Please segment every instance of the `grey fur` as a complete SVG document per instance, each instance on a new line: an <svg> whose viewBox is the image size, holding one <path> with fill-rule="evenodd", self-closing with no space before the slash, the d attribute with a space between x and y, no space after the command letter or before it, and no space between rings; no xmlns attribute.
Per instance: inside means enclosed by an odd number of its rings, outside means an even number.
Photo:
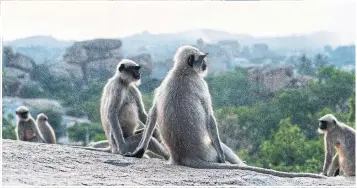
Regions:
<svg viewBox="0 0 357 188"><path fill-rule="evenodd" d="M205 68L206 64L203 59L206 54L191 46L182 46L177 51L174 58L174 66L170 71L157 90L155 94L153 105L149 112L145 135L136 150L132 153L126 154L129 156L142 157L148 145L149 138L152 134L157 121L159 126L159 131L170 154L170 163L187 166L195 168L212 169L243 169L285 177L315 177L322 178L323 176L315 174L301 173L288 173L248 166L239 159L230 148L224 145L220 140L216 121L213 112L210 93L207 84L203 78L206 72ZM228 165L225 161L232 163Z"/></svg>
<svg viewBox="0 0 357 188"><path fill-rule="evenodd" d="M335 116L331 114L327 114L319 119L319 132L324 134L325 146L325 156L323 170L323 174L329 176L333 176L338 168L343 172L345 176L355 176L355 130L341 122L339 122ZM336 150L336 154L334 157L334 150ZM325 122L326 126L322 126Z"/></svg>
<svg viewBox="0 0 357 188"><path fill-rule="evenodd" d="M28 108L24 106L21 106L16 109L16 117L17 121L15 130L16 132L17 140L27 141L32 142L40 142L45 143L45 141L34 119L29 112L29 110ZM33 135L32 136L31 138L26 138L26 132L28 132ZM23 114L26 117L22 117Z"/></svg>
<svg viewBox="0 0 357 188"><path fill-rule="evenodd" d="M41 133L46 143L55 144L56 144L56 136L54 131L52 127L49 123L48 121L48 117L45 114L41 113L37 115L36 122Z"/></svg>
<svg viewBox="0 0 357 188"><path fill-rule="evenodd" d="M136 79L134 73L130 73L125 70L131 67L138 67L138 64L130 60L124 59L118 64L116 73L113 77L109 79L103 90L101 101L100 111L102 124L104 131L109 143L109 148L92 148L89 150L95 150L106 151L111 150L112 153L117 153L124 154L132 151L136 148L142 137L142 131L137 132L137 128L140 124L145 125L141 122L146 122L147 116L140 92L136 86L135 83L140 81L140 75ZM165 158L169 157L166 150L157 139L151 137L149 150Z"/></svg>

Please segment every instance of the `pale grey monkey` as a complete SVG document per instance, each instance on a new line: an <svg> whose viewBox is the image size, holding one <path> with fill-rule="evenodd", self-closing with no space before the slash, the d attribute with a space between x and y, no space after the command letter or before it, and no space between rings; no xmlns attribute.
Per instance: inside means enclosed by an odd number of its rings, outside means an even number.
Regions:
<svg viewBox="0 0 357 188"><path fill-rule="evenodd" d="M101 101L100 110L102 124L104 131L109 143L109 147L101 149L99 148L87 148L85 149L100 151L110 151L113 153L117 153L124 154L133 151L138 145L141 139L144 130L135 130L141 122L146 122L147 116L142 99L141 94L135 84L140 82L140 71L139 73L140 66L131 60L123 59L118 65L115 75L109 79L103 90ZM158 136L155 138L151 137L150 141L149 150L167 159L169 157L167 152L163 145L157 140Z"/></svg>
<svg viewBox="0 0 357 188"><path fill-rule="evenodd" d="M216 169L237 169L248 170L285 177L307 177L324 178L320 175L305 173L288 173L272 170L247 166L236 156L233 151L220 141L217 125L213 112L210 93L207 84L203 78L206 74L207 65L204 59L207 54L202 52L191 46L186 45L179 48L175 54L173 67L156 91L153 105L149 112L145 134L137 149L132 153L127 153L128 156L142 157L146 150L150 138L157 122L159 131L170 154L170 163L187 166L195 168ZM225 161L232 163L228 165Z"/></svg>
<svg viewBox="0 0 357 188"><path fill-rule="evenodd" d="M41 133L46 143L55 144L56 144L56 137L55 133L53 129L49 123L48 121L48 117L43 113L41 113L37 115L36 122Z"/></svg>
<svg viewBox="0 0 357 188"><path fill-rule="evenodd" d="M16 109L16 117L17 121L15 130L16 132L17 140L27 141L32 142L42 142L44 143L45 141L34 119L29 112L28 108L24 106L21 106Z"/></svg>
<svg viewBox="0 0 357 188"><path fill-rule="evenodd" d="M323 175L334 176L338 169L343 172L345 176L355 176L355 130L341 122L339 122L335 116L331 114L327 114L319 119L319 133L324 134L325 152L325 156L323 170ZM334 157L334 151L336 148L336 154Z"/></svg>

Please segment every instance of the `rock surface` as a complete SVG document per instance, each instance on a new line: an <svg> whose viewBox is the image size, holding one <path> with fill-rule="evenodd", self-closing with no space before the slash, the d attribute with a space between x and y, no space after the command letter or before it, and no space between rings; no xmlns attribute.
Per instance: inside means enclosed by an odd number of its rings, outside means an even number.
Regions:
<svg viewBox="0 0 357 188"><path fill-rule="evenodd" d="M70 148L67 146L43 144L24 142L9 140L3 140L2 145L2 182L4 186L11 185L61 186L88 185L104 186L117 185L137 186L150 185L156 186L163 185L170 186L177 185L184 186L199 185L203 186L224 185L250 185L254 186L263 185L293 185L306 186L310 185L319 186L325 186L330 185L339 186L356 185L355 178L338 177L325 179L301 178L283 178L247 171L236 170L196 169L180 166L171 165L164 161L159 159L145 159L129 158L111 154L80 149Z"/></svg>

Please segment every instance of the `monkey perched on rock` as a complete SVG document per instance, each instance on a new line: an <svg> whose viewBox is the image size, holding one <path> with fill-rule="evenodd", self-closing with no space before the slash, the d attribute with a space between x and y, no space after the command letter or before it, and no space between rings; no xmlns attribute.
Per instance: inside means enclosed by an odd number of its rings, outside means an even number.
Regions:
<svg viewBox="0 0 357 188"><path fill-rule="evenodd" d="M220 141L217 125L213 112L210 93L206 81L202 78L206 75L207 69L207 65L204 58L208 55L191 46L182 46L177 51L174 58L174 65L156 91L153 105L149 112L145 134L137 149L132 153L127 153L126 156L142 157L145 152L157 121L159 130L163 140L169 151L170 155L170 163L187 166L195 168L212 169L237 169L248 170L285 177L307 177L324 178L320 175L305 173L288 173L272 170L247 166L236 156L232 150ZM233 164L225 163L226 161Z"/></svg>
<svg viewBox="0 0 357 188"><path fill-rule="evenodd" d="M355 130L341 122L339 122L335 116L331 114L327 114L319 119L319 133L324 134L325 152L325 156L323 170L323 175L332 176L337 175L335 171L339 170L343 172L345 176L355 176ZM336 154L334 157L334 150L336 150Z"/></svg>
<svg viewBox="0 0 357 188"><path fill-rule="evenodd" d="M136 88L135 83L140 82L140 66L131 60L123 59L118 65L115 75L109 79L103 90L101 101L100 111L102 124L104 131L109 143L109 148L86 148L86 149L98 151L104 151L122 154L133 151L138 145L143 134L143 130L135 130L140 124L145 124L147 116L142 99L141 94L137 87ZM150 137L150 141L149 150L167 159L169 157L167 152L163 145L157 140L159 133L157 133L157 138Z"/></svg>
<svg viewBox="0 0 357 188"><path fill-rule="evenodd" d="M45 141L34 119L29 112L28 108L24 106L21 106L16 109L16 116L17 120L16 131L17 140L27 141L32 142L45 142Z"/></svg>
<svg viewBox="0 0 357 188"><path fill-rule="evenodd" d="M56 138L55 133L53 129L49 123L48 121L48 117L44 114L42 113L37 115L36 122L41 133L46 143L55 144L56 144Z"/></svg>

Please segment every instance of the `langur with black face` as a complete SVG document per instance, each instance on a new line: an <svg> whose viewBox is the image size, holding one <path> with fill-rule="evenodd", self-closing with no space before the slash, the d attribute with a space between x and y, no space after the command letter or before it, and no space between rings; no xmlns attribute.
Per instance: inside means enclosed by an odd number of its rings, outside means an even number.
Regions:
<svg viewBox="0 0 357 188"><path fill-rule="evenodd" d="M140 66L133 61L124 58L118 65L115 75L109 79L103 90L101 101L100 110L101 119L105 134L108 140L109 146L108 148L92 148L88 147L84 149L110 152L117 154L124 154L128 152L132 152L138 145L141 139L144 130L137 130L138 125L146 123L147 116L140 92L136 86L140 81L140 71L139 73ZM156 138L151 137L149 140L149 150L167 159L169 157L167 152L163 145L156 139L160 137L158 132L156 134Z"/></svg>
<svg viewBox="0 0 357 188"><path fill-rule="evenodd" d="M17 140L27 141L32 142L40 142L44 143L46 142L43 137L34 119L29 112L28 108L24 106L21 106L16 109L16 117L17 121L16 126L15 132L16 131Z"/></svg>
<svg viewBox="0 0 357 188"><path fill-rule="evenodd" d="M341 171L346 176L355 176L355 130L341 122L339 122L335 116L331 114L327 114L319 119L319 133L324 134L325 152L325 156L323 170L323 175L334 176L339 174L335 172ZM334 150L336 150L336 153L334 157Z"/></svg>
<svg viewBox="0 0 357 188"><path fill-rule="evenodd" d="M200 51L194 47L185 45L179 48L175 54L173 67L156 91L153 105L149 112L145 134L137 149L132 153L128 153L127 156L142 157L148 145L148 142L154 130L156 122L158 122L158 128L163 140L169 151L170 155L170 163L196 168L211 169L237 169L248 170L285 177L313 177L321 178L321 175L304 173L288 173L272 170L247 166L234 153L230 148L220 141L216 120L214 116L209 89L206 82L203 78L206 74L207 70L207 65L204 59L207 54ZM227 164L226 161L232 164Z"/></svg>

